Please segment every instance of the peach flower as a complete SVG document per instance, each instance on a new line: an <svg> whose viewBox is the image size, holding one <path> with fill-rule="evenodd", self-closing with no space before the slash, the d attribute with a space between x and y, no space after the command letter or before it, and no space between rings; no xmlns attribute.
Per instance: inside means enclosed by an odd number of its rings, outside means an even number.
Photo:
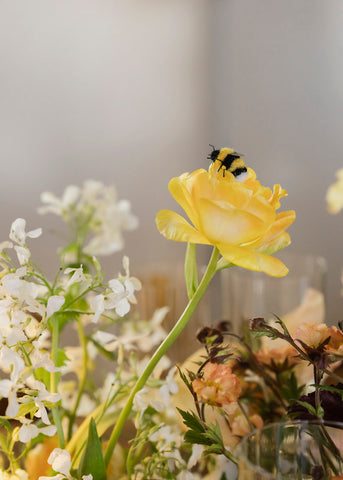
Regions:
<svg viewBox="0 0 343 480"><path fill-rule="evenodd" d="M233 374L231 368L223 364L211 363L207 363L203 370L203 376L195 379L192 384L194 391L200 398L204 402L212 405L221 406L232 402L236 402L241 392L241 386L239 380L235 374Z"/></svg>
<svg viewBox="0 0 343 480"><path fill-rule="evenodd" d="M289 368L297 364L301 361L297 355L297 351L291 345L287 344L288 345L281 346L277 348L268 348L264 345L258 352L254 353L259 362L272 367L275 366L277 367L286 364Z"/></svg>
<svg viewBox="0 0 343 480"><path fill-rule="evenodd" d="M300 325L296 331L295 335L295 339L300 341L309 346L315 348L322 344L327 338L331 336L331 332L330 327L323 323L319 324L311 323L307 323L309 324L304 324Z"/></svg>

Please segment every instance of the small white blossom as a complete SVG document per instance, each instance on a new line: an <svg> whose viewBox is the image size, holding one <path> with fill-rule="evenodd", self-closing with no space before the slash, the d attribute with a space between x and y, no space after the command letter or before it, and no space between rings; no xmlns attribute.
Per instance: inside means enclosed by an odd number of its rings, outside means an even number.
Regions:
<svg viewBox="0 0 343 480"><path fill-rule="evenodd" d="M188 470L192 469L201 458L205 448L204 445L194 444L192 446L192 453L188 461L187 466Z"/></svg>
<svg viewBox="0 0 343 480"><path fill-rule="evenodd" d="M79 282L86 281L86 278L83 272L83 268L82 265L78 268L69 268L65 269L64 274L69 275L72 273L72 275L67 282L66 287L67 288L72 285Z"/></svg>
<svg viewBox="0 0 343 480"><path fill-rule="evenodd" d="M8 399L8 405L5 413L7 417L14 418L17 416L19 409L19 404L17 398L17 391L22 385L14 383L14 382L8 379L0 380L0 396Z"/></svg>
<svg viewBox="0 0 343 480"><path fill-rule="evenodd" d="M17 469L13 474L9 473L2 470L0 470L0 480L28 480L28 473L25 471L21 469Z"/></svg>
<svg viewBox="0 0 343 480"><path fill-rule="evenodd" d="M24 246L25 245L26 237L32 238L36 238L40 236L42 232L42 229L40 228L30 231L27 233L25 232L26 222L25 220L21 218L17 218L12 224L10 234L9 236L12 241L22 246Z"/></svg>
<svg viewBox="0 0 343 480"><path fill-rule="evenodd" d="M48 459L48 463L51 465L53 470L64 475L69 475L71 466L71 458L69 452L66 450L58 448L55 448L51 453Z"/></svg>
<svg viewBox="0 0 343 480"><path fill-rule="evenodd" d="M65 301L64 297L59 295L56 295L49 297L47 304L46 318L49 318L56 312L61 308Z"/></svg>
<svg viewBox="0 0 343 480"><path fill-rule="evenodd" d="M56 426L52 425L44 427L38 428L35 424L31 423L25 423L20 427L19 432L19 440L23 443L27 443L31 441L32 439L37 437L40 433L47 436L51 436L50 437L55 435L57 430Z"/></svg>
<svg viewBox="0 0 343 480"><path fill-rule="evenodd" d="M18 380L20 375L25 368L25 364L23 360L19 354L6 346L2 346L0 350L0 368L6 373L10 373L11 380L15 384Z"/></svg>
<svg viewBox="0 0 343 480"><path fill-rule="evenodd" d="M146 386L141 389L141 390L137 392L134 398L134 406L136 410L140 412L140 418L144 414L145 410L150 406L158 412L162 412L165 407L162 401L157 400L152 397L151 393L151 389Z"/></svg>
<svg viewBox="0 0 343 480"><path fill-rule="evenodd" d="M60 199L50 192L43 192L40 197L41 201L47 205L38 209L38 213L42 214L49 213L53 213L57 215L63 216L68 210L71 206L75 204L79 197L81 191L79 187L72 185L66 187L63 194L61 199Z"/></svg>
<svg viewBox="0 0 343 480"><path fill-rule="evenodd" d="M21 266L27 264L31 254L26 244L26 237L32 238L36 238L40 236L43 230L40 228L30 231L27 233L25 232L26 222L23 218L17 218L12 224L10 234L9 236L12 241L18 244L14 248L17 254L18 260Z"/></svg>

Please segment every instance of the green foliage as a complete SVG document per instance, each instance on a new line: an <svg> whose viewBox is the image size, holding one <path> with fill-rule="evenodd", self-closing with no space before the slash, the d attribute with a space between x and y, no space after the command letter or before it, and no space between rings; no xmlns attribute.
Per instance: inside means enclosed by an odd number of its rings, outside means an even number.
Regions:
<svg viewBox="0 0 343 480"><path fill-rule="evenodd" d="M280 389L281 393L284 399L291 404L302 395L305 386L303 385L298 385L297 379L295 374L293 370L290 375L287 378L285 382L284 381L280 387Z"/></svg>
<svg viewBox="0 0 343 480"><path fill-rule="evenodd" d="M104 460L102 452L101 443L97 431L96 425L94 419L92 418L89 425L88 436L87 443L82 456L79 466L78 472L78 476L79 480L81 480L83 475L87 475L92 474L94 480L106 480L106 469Z"/></svg>
<svg viewBox="0 0 343 480"><path fill-rule="evenodd" d="M188 296L189 300L192 298L198 286L198 275L196 257L196 244L188 243L186 253L184 269L185 275L185 279Z"/></svg>

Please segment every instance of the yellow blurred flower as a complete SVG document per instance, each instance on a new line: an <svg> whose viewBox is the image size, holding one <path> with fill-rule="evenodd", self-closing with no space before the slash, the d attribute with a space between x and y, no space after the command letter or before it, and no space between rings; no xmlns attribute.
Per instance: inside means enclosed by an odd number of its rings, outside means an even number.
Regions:
<svg viewBox="0 0 343 480"><path fill-rule="evenodd" d="M236 181L234 176L227 169L224 177L222 171L217 172L220 164L216 161L210 165L209 170L199 169L190 174L186 173L172 179L169 183L169 190L176 201L182 206L193 226L181 216L171 210L162 210L157 213L156 223L159 230L167 239L186 242L211 245L216 246L227 262L252 270L264 272L272 276L280 277L288 274L288 269L280 260L269 256L290 243L290 237L285 231L295 219L295 211L276 213L282 197L287 196L287 192L279 185L275 185L273 191L269 188L263 186L256 179L256 173L248 167L248 178L242 183Z"/></svg>
<svg viewBox="0 0 343 480"><path fill-rule="evenodd" d="M330 186L327 192L326 196L327 206L329 213L335 214L339 212L343 207L343 168L336 172L336 177L339 179L335 183Z"/></svg>

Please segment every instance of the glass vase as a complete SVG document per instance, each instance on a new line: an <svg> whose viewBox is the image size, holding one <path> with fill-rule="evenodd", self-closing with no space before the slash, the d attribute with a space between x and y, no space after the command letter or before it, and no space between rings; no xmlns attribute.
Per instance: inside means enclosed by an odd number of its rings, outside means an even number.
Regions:
<svg viewBox="0 0 343 480"><path fill-rule="evenodd" d="M230 320L236 333L241 333L249 319L256 317L262 317L266 320L273 319L275 314L283 318L291 324L298 325L300 317L302 322L325 323L325 291L327 266L324 258L307 254L285 253L279 256L289 268L289 274L281 278L272 277L260 272L255 272L243 269L228 269L221 272L222 317Z"/></svg>
<svg viewBox="0 0 343 480"><path fill-rule="evenodd" d="M343 446L343 423L333 422L326 423L314 422L295 421L291 422L270 424L254 431L249 435L243 438L236 450L236 455L239 460L239 469L238 480L256 480L273 479L284 480L297 479L316 480L343 479L343 462L342 458Z"/></svg>

